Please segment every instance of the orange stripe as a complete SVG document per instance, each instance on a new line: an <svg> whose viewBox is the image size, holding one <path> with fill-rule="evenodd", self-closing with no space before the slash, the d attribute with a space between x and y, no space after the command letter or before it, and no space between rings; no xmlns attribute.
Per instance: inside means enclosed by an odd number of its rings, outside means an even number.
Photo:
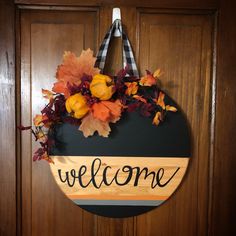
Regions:
<svg viewBox="0 0 236 236"><path fill-rule="evenodd" d="M170 196L161 196L153 195L129 196L123 196L105 195L67 195L68 198L73 199L77 199L98 200L165 200Z"/></svg>

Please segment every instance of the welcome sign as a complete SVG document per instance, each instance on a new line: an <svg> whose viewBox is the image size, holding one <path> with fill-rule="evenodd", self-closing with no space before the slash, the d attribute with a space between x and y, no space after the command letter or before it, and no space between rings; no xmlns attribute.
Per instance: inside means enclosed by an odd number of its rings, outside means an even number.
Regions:
<svg viewBox="0 0 236 236"><path fill-rule="evenodd" d="M186 170L190 156L190 138L186 121L177 106L157 85L159 78L162 74L161 70L157 68L153 73L147 70L145 75L140 77L128 37L123 31L121 21L117 19L109 29L100 47L96 59L90 49L82 50L79 57L68 51L64 52L62 64L57 67L56 80L51 90L42 89L42 96L48 100L48 104L33 119L34 126L20 126L21 131L29 129L40 146L33 154L33 160L44 160L55 163L50 166L57 184L67 197L80 206L90 211L103 216L122 217L137 215L159 205L169 198L180 183ZM123 68L114 76L110 76L103 73L110 41L116 29L120 30L122 37Z"/></svg>
<svg viewBox="0 0 236 236"><path fill-rule="evenodd" d="M168 120L159 127L154 127L147 118L144 118L135 113L128 114L117 126L117 130L108 139L97 136L85 139L75 127L67 124L63 124L55 129L54 139L61 141L52 152L52 158L55 164L50 165L52 173L56 182L65 195L75 203L83 208L100 215L114 217L123 217L136 215L147 211L161 204L167 200L179 185L186 171L189 162L190 154L190 145L188 128L185 120L181 112L168 115Z"/></svg>

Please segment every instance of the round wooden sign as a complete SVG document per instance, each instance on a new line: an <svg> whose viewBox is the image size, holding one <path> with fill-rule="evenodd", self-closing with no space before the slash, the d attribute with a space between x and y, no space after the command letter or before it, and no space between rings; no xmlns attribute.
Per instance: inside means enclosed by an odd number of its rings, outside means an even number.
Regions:
<svg viewBox="0 0 236 236"><path fill-rule="evenodd" d="M56 144L51 153L51 157L55 164L50 165L52 173L56 182L65 195L75 203L84 209L96 214L109 217L125 217L134 216L150 210L160 205L168 199L178 187L186 171L189 162L190 154L190 137L188 125L185 118L182 113L179 111L175 113L168 113L163 123L157 127L152 124L150 119L141 116L137 113L128 113L122 116L121 120L112 127L111 135L107 139L96 135L86 139L76 126L65 124L55 127L53 135ZM176 105L168 97L168 104Z"/></svg>

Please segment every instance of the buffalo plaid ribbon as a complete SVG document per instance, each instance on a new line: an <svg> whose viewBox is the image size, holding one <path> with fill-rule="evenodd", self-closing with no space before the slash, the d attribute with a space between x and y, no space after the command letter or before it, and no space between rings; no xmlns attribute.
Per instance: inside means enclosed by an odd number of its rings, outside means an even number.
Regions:
<svg viewBox="0 0 236 236"><path fill-rule="evenodd" d="M123 48L123 68L124 68L128 67L129 71L129 74L132 76L139 77L139 75L136 63L134 57L131 45L127 36L123 30L122 29L122 25L120 20L116 20L111 26L107 33L106 34L100 47L97 55L97 59L95 63L95 66L101 69L101 72L103 72L105 66L106 58L109 46L111 39L114 34L114 33L117 28L120 32L122 36Z"/></svg>

